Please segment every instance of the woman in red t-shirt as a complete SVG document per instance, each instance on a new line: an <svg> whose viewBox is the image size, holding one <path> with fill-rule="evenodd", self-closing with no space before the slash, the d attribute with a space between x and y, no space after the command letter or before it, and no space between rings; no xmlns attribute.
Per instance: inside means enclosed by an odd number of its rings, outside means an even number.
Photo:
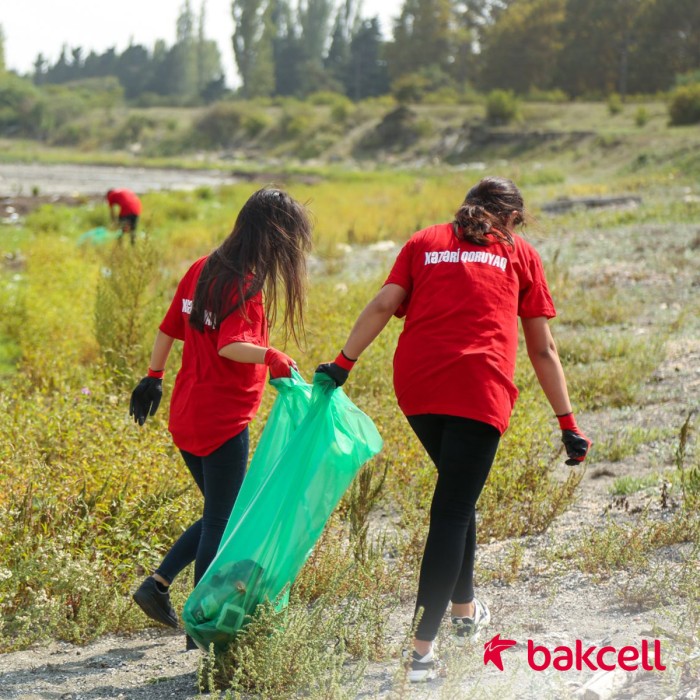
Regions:
<svg viewBox="0 0 700 700"><path fill-rule="evenodd" d="M400 252L383 288L361 313L336 361L317 367L342 386L357 359L394 315L406 318L394 357L394 385L398 403L437 468L437 480L430 513L430 525L421 567L415 614L422 610L415 634L413 654L408 659L409 680L427 679L434 665L432 645L449 602L454 630L459 639L473 638L491 619L487 605L474 597L473 577L476 536L475 507L495 456L501 434L506 430L517 392L513 381L518 340L517 321L520 316L528 353L543 391L558 418L570 465L582 462L591 444L576 426L560 361L547 321L555 315L540 258L532 246L514 233L514 227L524 222L524 201L513 181L489 176L470 189L453 222L430 227L414 234Z"/></svg>
<svg viewBox="0 0 700 700"><path fill-rule="evenodd" d="M296 341L303 330L303 310L306 281L306 257L311 241L311 225L305 208L281 190L265 188L253 193L241 210L230 235L212 254L195 262L181 280L171 304L159 328L152 351L148 373L131 394L130 414L140 426L157 410L162 394L162 378L170 350L176 339L184 342L181 366L176 378L170 403L169 430L204 498L203 516L180 536L158 567L134 593L134 599L149 617L172 627L178 627L178 618L170 603L168 588L177 574L194 560L196 584L213 560L246 471L248 455L248 425L259 408L269 366L271 377L290 376L294 360L268 344L268 321L274 323L276 304L282 297L285 308L283 326ZM195 647L188 638L188 649Z"/></svg>

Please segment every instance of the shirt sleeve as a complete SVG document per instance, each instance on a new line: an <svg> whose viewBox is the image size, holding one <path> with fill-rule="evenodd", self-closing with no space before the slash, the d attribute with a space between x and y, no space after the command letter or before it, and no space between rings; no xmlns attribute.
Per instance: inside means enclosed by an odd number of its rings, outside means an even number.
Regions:
<svg viewBox="0 0 700 700"><path fill-rule="evenodd" d="M399 306L394 314L397 318L405 317L410 301L413 284L411 271L414 245L412 239L403 246L396 259L393 267L383 285L391 284L395 284L406 290L407 294L404 300Z"/></svg>
<svg viewBox="0 0 700 700"><path fill-rule="evenodd" d="M184 292L189 272L180 282L169 308L159 327L162 332L171 337L184 341L185 337L185 304L189 303L191 308L191 300L185 298ZM189 308L186 315L189 319Z"/></svg>
<svg viewBox="0 0 700 700"><path fill-rule="evenodd" d="M547 283L541 259L538 253L533 248L528 248L523 264L520 279L520 288L518 306L518 315L522 318L532 318L541 317L552 318L557 315Z"/></svg>
<svg viewBox="0 0 700 700"><path fill-rule="evenodd" d="M236 342L245 342L260 346L268 345L267 330L267 323L263 304L260 294L252 299L248 300L245 305L245 315L242 308L237 309L226 317L219 326L219 332L217 350Z"/></svg>

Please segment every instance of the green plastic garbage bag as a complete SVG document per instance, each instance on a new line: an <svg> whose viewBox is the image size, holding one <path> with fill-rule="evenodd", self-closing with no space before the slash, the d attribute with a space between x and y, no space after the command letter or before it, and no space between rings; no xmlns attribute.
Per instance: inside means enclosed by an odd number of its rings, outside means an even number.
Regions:
<svg viewBox="0 0 700 700"><path fill-rule="evenodd" d="M79 245L89 242L101 244L116 238L120 231L113 231L101 226L92 229L84 233L78 238L77 243Z"/></svg>
<svg viewBox="0 0 700 700"><path fill-rule="evenodd" d="M258 605L267 600L282 608L286 601L283 596L297 576L338 502L363 464L382 449L382 440L371 419L358 409L326 374L315 374L313 386L308 384L294 371L292 378L270 380L278 393L215 558L186 602L183 611L184 628L201 648L207 649L212 642L217 649L223 649L250 619Z"/></svg>

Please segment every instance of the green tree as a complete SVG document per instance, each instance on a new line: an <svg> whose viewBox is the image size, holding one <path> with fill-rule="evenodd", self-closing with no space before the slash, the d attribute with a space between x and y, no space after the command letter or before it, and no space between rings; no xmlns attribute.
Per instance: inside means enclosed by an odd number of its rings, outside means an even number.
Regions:
<svg viewBox="0 0 700 700"><path fill-rule="evenodd" d="M133 99L144 93L152 79L153 65L148 52L143 46L132 44L118 57L116 67L116 74L124 90L124 94L127 99Z"/></svg>
<svg viewBox="0 0 700 700"><path fill-rule="evenodd" d="M176 44L169 50L168 61L168 93L184 99L193 98L198 94L197 57L197 44L195 34L195 17L190 5L189 0L185 0L180 10L176 25Z"/></svg>
<svg viewBox="0 0 700 700"><path fill-rule="evenodd" d="M524 93L533 88L548 89L554 85L555 69L562 47L562 26L565 15L565 0L524 0L508 7L494 24L484 29L481 73L479 82L482 88L489 90L496 88Z"/></svg>
<svg viewBox="0 0 700 700"><path fill-rule="evenodd" d="M346 0L339 7L335 18L330 47L325 60L325 66L330 76L339 83L346 84L350 58L350 46L352 38L361 22L358 3L354 0Z"/></svg>
<svg viewBox="0 0 700 700"><path fill-rule="evenodd" d="M273 51L274 29L273 14L275 10L273 0L232 0L232 12L234 23L234 30L232 41L235 59L242 82L242 95L247 97L273 94L275 82Z"/></svg>
<svg viewBox="0 0 700 700"><path fill-rule="evenodd" d="M605 95L616 92L624 96L628 90L628 68L638 31L638 23L643 8L649 0L567 0L564 22L562 26L563 43L556 86L573 95L592 94Z"/></svg>
<svg viewBox="0 0 700 700"><path fill-rule="evenodd" d="M299 23L301 27L301 39L305 48L308 61L318 66L322 65L326 47L330 19L333 7L331 0L302 0L299 7Z"/></svg>
<svg viewBox="0 0 700 700"><path fill-rule="evenodd" d="M307 56L298 27L298 23L287 0L277 0L271 16L272 23L275 29L273 49L274 74L275 78L275 94L285 96L297 95L301 94L301 85L303 81L303 69Z"/></svg>
<svg viewBox="0 0 700 700"><path fill-rule="evenodd" d="M197 83L196 88L198 96L210 95L210 99L223 89L223 72L221 62L221 56L216 42L206 38L205 31L206 2L203 0L201 6L198 22L198 30L196 48L196 65Z"/></svg>
<svg viewBox="0 0 700 700"><path fill-rule="evenodd" d="M355 100L386 94L389 90L389 76L386 62L383 57L384 49L384 44L381 34L379 21L376 17L362 22L353 36L350 45L350 54L345 82L346 94Z"/></svg>
<svg viewBox="0 0 700 700"><path fill-rule="evenodd" d="M46 80L46 75L48 63L42 53L39 53L36 58L33 65L34 70L33 75L33 82L37 85L43 84Z"/></svg>
<svg viewBox="0 0 700 700"><path fill-rule="evenodd" d="M40 136L45 109L43 98L38 88L33 85L31 81L23 79L10 72L6 72L0 76L0 134L11 136L21 136L36 137Z"/></svg>
<svg viewBox="0 0 700 700"><path fill-rule="evenodd" d="M453 14L451 0L405 0L400 16L395 21L393 32L393 40L387 47L388 70L393 80L403 75L416 72L428 66L436 66L448 73L454 58L454 35L452 29Z"/></svg>
<svg viewBox="0 0 700 700"><path fill-rule="evenodd" d="M3 30L2 25L0 25L0 74L4 73L6 69L5 54L5 38Z"/></svg>
<svg viewBox="0 0 700 700"><path fill-rule="evenodd" d="M677 75L700 68L700 3L695 0L655 0L646 4L639 21L639 38L630 66L630 88L631 92L650 93L671 88Z"/></svg>

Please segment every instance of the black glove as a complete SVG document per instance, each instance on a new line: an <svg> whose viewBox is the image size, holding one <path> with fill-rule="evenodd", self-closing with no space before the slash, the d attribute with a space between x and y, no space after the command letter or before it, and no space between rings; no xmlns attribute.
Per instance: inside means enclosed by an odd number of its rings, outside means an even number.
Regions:
<svg viewBox="0 0 700 700"><path fill-rule="evenodd" d="M321 364L316 368L316 372L325 373L333 379L337 387L342 386L347 380L350 372L356 363L357 359L348 358L342 350L333 362Z"/></svg>
<svg viewBox="0 0 700 700"><path fill-rule="evenodd" d="M148 415L154 416L160 403L162 396L162 379L147 376L143 378L132 392L130 404L129 415L134 417L134 421L140 425L144 424Z"/></svg>
<svg viewBox="0 0 700 700"><path fill-rule="evenodd" d="M568 457L565 463L570 466L575 466L583 462L591 445L591 441L586 438L583 434L569 430L562 430L562 441L565 447Z"/></svg>
<svg viewBox="0 0 700 700"><path fill-rule="evenodd" d="M333 363L325 363L318 366L315 371L318 373L324 373L333 379L337 387L342 386L347 380L349 375L349 371L332 362Z"/></svg>

